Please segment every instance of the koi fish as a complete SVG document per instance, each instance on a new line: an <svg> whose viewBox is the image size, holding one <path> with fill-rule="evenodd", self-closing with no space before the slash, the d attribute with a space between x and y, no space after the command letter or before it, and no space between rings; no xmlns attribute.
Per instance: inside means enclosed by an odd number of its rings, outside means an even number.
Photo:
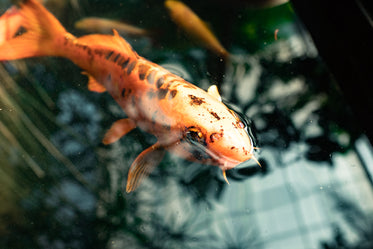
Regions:
<svg viewBox="0 0 373 249"><path fill-rule="evenodd" d="M252 139L248 134L245 124L234 111L230 110L222 101L216 86L211 86L207 92L138 55L126 41L113 29L113 35L95 34L83 36L78 38L67 32L58 20L36 0L26 0L19 4L18 14L22 17L22 25L27 31L0 44L0 61L11 60L40 56L57 56L67 58L84 70L84 74L88 76L88 89L97 92L108 92L125 112L129 118L116 121L104 136L103 143L108 144L113 143L132 130L137 127L157 137L157 142L139 154L129 169L126 189L128 193L136 189L142 179L150 173L161 161L166 150L185 159L198 162L217 166L222 170L224 178L228 182L225 171L233 168L237 165L250 159L254 160L260 165L253 154L254 148Z"/></svg>
<svg viewBox="0 0 373 249"><path fill-rule="evenodd" d="M278 35L279 29L275 29L274 34L274 38L277 42L278 38Z"/></svg>
<svg viewBox="0 0 373 249"><path fill-rule="evenodd" d="M111 33L114 28L118 33L130 35L135 36L142 36L147 35L150 33L146 30L138 27L122 22L108 19L104 18L93 17L89 17L81 19L74 24L75 28L88 32L93 33Z"/></svg>
<svg viewBox="0 0 373 249"><path fill-rule="evenodd" d="M205 47L214 53L224 58L228 58L229 54L210 29L190 8L180 1L174 0L166 0L164 4L168 10L172 20L192 38Z"/></svg>

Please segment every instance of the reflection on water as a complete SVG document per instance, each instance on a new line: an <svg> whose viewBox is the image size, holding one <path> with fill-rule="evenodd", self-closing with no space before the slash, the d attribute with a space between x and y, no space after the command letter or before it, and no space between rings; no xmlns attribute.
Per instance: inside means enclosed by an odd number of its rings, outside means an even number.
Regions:
<svg viewBox="0 0 373 249"><path fill-rule="evenodd" d="M108 95L88 92L84 84L86 80L75 66L58 59L27 60L27 67L7 62L1 66L0 103L0 180L3 186L0 191L1 208L0 209L0 248L272 248L373 248L373 188L368 176L373 150L356 124L335 83L319 57L306 32L296 19L289 4L268 9L240 11L232 22L231 43L224 44L234 56L231 61L223 63L203 49L178 36L164 35L151 42L140 40L131 42L140 54L178 73L205 89L218 78L223 98L236 106L255 123L259 142L261 169L253 162L226 172L231 185L226 184L218 168L185 161L168 153L162 163L133 194L124 192L129 165L143 149L154 143L154 137L137 130L110 146L103 146L100 142L105 131L111 123L126 116ZM116 15L118 6L131 17L128 8L133 8L133 21L138 20L139 8L151 12L143 3L136 7L132 3L120 5L113 1L104 7ZM154 23L167 14L160 3L154 13ZM175 26L166 23L163 29L176 35ZM97 16L100 4L88 6ZM278 28L278 38L275 42L272 31ZM213 12L205 15L213 19ZM49 103L44 94L54 101ZM195 4L196 10L204 6ZM225 28L218 25L215 31ZM150 25L148 20L144 20L144 25Z"/></svg>

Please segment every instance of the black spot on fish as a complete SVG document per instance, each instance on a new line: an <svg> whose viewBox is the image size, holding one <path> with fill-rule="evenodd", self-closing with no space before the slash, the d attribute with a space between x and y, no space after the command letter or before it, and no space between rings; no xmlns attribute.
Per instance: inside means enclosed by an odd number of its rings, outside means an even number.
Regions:
<svg viewBox="0 0 373 249"><path fill-rule="evenodd" d="M87 52L88 56L91 57L92 57L93 53L92 54L92 49L86 45L78 43L74 43L76 47L77 47Z"/></svg>
<svg viewBox="0 0 373 249"><path fill-rule="evenodd" d="M219 115L216 113L212 111L210 111L210 114L218 120L220 120L221 119Z"/></svg>
<svg viewBox="0 0 373 249"><path fill-rule="evenodd" d="M191 100L190 104L193 105L200 105L204 103L205 103L205 102L204 98L202 98L192 95L187 95L189 96Z"/></svg>
<svg viewBox="0 0 373 249"><path fill-rule="evenodd" d="M116 63L121 56L119 53L117 55L113 60L114 63Z"/></svg>
<svg viewBox="0 0 373 249"><path fill-rule="evenodd" d="M159 89L158 92L158 99L164 99L168 91L167 89Z"/></svg>
<svg viewBox="0 0 373 249"><path fill-rule="evenodd" d="M107 53L106 58L105 56L106 60L110 60L109 59L112 55L114 52L115 51L109 51L111 52Z"/></svg>
<svg viewBox="0 0 373 249"><path fill-rule="evenodd" d="M147 80L149 84L154 84L155 76L156 72L157 71L153 70L152 71L151 70L147 76Z"/></svg>
<svg viewBox="0 0 373 249"><path fill-rule="evenodd" d="M116 62L118 66L121 66L122 64L125 60L125 59L121 54L120 57L117 61L118 62Z"/></svg>
<svg viewBox="0 0 373 249"><path fill-rule="evenodd" d="M144 80L145 79L145 75L147 74L139 73L139 78L140 80Z"/></svg>
<svg viewBox="0 0 373 249"><path fill-rule="evenodd" d="M87 48L87 52L90 58L91 57L93 56L92 49L88 47Z"/></svg>
<svg viewBox="0 0 373 249"><path fill-rule="evenodd" d="M124 87L121 92L121 96L124 97L126 92L126 89Z"/></svg>
<svg viewBox="0 0 373 249"><path fill-rule="evenodd" d="M129 62L129 58L127 58L123 63L122 61L120 65L122 69L125 69L127 66Z"/></svg>
<svg viewBox="0 0 373 249"><path fill-rule="evenodd" d="M139 78L140 80L144 80L146 75L147 74L150 67L150 66L144 64L140 64L138 68Z"/></svg>
<svg viewBox="0 0 373 249"><path fill-rule="evenodd" d="M131 62L128 66L127 71L127 75L131 74L131 73L135 67L137 62L135 61Z"/></svg>
<svg viewBox="0 0 373 249"><path fill-rule="evenodd" d="M175 97L177 93L177 90L173 89L175 90L171 90L170 93L169 98L171 99Z"/></svg>
<svg viewBox="0 0 373 249"><path fill-rule="evenodd" d="M164 77L162 76L157 80L156 84L157 88L160 88L164 83Z"/></svg>

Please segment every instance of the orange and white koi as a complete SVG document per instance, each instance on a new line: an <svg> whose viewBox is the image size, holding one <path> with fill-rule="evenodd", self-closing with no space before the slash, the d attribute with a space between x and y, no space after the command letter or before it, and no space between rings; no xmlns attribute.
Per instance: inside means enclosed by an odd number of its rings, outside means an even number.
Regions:
<svg viewBox="0 0 373 249"><path fill-rule="evenodd" d="M194 40L204 46L212 52L224 58L230 57L227 51L220 42L210 29L190 8L180 1L176 0L166 0L164 4L168 10L172 20Z"/></svg>
<svg viewBox="0 0 373 249"><path fill-rule="evenodd" d="M25 28L26 32L12 38L0 45L0 61L39 56L58 56L67 58L83 69L89 79L88 86L90 90L98 92L108 92L127 114L128 118L116 121L103 138L103 144L113 143L136 127L154 135L157 139L156 143L143 151L134 161L129 169L126 191L131 192L137 187L142 179L156 166L160 163L166 150L175 153L185 159L215 165L222 169L225 178L225 171L249 159L253 159L258 163L253 154L254 149L252 139L248 134L245 125L240 119L235 112L227 108L222 102L216 86L211 86L207 92L171 73L162 67L139 56L125 40L119 36L115 29L113 35L96 34L83 36L78 38L67 32L55 17L39 3L35 0L24 0L17 11L22 18L21 26Z"/></svg>
<svg viewBox="0 0 373 249"><path fill-rule="evenodd" d="M118 33L123 34L134 36L142 36L149 35L149 32L146 30L126 23L119 21L96 17L87 17L79 20L74 24L75 28L82 30L86 32L95 33L111 33L114 28Z"/></svg>

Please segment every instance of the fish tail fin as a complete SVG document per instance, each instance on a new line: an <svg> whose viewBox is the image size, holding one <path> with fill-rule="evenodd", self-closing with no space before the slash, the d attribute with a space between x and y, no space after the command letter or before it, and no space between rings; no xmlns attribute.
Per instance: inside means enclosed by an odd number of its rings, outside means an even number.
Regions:
<svg viewBox="0 0 373 249"><path fill-rule="evenodd" d="M13 27L12 29L17 28L17 31L23 28L25 32L17 36L5 39L0 46L0 60L11 60L39 56L58 56L61 52L56 44L56 40L67 34L67 32L57 19L41 4L35 0L25 0L20 3L19 8L13 11L13 15L17 15L20 20L18 27ZM0 27L1 29L6 27Z"/></svg>

